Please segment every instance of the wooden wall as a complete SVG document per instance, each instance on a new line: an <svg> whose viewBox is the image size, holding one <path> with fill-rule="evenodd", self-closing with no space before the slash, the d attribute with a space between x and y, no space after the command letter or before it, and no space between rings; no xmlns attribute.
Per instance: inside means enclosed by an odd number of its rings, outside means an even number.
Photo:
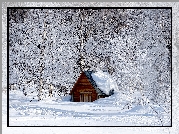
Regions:
<svg viewBox="0 0 179 134"><path fill-rule="evenodd" d="M75 102L80 102L80 94L87 93L91 93L91 101L97 100L97 95L96 91L89 81L85 74L83 73L82 73L75 84L70 94L72 95L74 103Z"/></svg>

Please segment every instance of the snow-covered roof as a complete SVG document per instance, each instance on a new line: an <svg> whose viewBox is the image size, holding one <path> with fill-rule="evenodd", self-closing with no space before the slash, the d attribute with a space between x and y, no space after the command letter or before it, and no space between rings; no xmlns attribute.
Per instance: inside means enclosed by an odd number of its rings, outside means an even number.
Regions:
<svg viewBox="0 0 179 134"><path fill-rule="evenodd" d="M98 88L106 94L109 95L109 92L112 90L117 91L118 88L116 83L113 79L111 75L107 72L104 72L100 70L98 71L91 74L91 75L93 79L97 85Z"/></svg>
<svg viewBox="0 0 179 134"><path fill-rule="evenodd" d="M98 94L99 95L100 95L104 94L109 95L109 92L112 90L117 90L117 86L116 82L112 79L112 77L108 72L104 72L100 70L96 72L92 71L84 71L85 74L90 81L90 82L96 90Z"/></svg>

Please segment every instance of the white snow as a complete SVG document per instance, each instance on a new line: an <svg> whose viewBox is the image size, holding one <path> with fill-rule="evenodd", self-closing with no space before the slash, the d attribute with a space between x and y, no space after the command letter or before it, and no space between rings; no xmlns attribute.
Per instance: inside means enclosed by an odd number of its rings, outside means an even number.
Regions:
<svg viewBox="0 0 179 134"><path fill-rule="evenodd" d="M98 72L92 73L92 77L93 79L96 83L99 89L103 91L104 93L108 95L110 90L114 89L114 91L117 91L118 89L116 82L112 79L112 77L108 72L104 72L100 70L96 71Z"/></svg>
<svg viewBox="0 0 179 134"><path fill-rule="evenodd" d="M10 91L9 98L9 125L12 126L160 126L162 125L166 126L170 125L170 119L168 115L158 106L153 106L161 113L160 115L163 120L161 124L159 117L156 114L150 107L149 105L142 106L142 105L137 106L133 105L129 108L127 108L126 103L125 96L119 96L121 93L117 93L109 97L99 99L93 102L71 102L68 100L69 96L61 99L47 99L40 101L34 101L30 102L30 100L19 91ZM5 118L7 110L6 105L3 105L3 118ZM5 104L6 98L6 94L3 93L3 104ZM5 125L5 122L2 123Z"/></svg>

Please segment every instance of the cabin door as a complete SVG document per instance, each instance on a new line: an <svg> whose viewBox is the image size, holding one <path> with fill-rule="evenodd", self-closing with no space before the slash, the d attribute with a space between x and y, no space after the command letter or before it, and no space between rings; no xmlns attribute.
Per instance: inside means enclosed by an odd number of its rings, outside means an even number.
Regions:
<svg viewBox="0 0 179 134"><path fill-rule="evenodd" d="M88 102L88 94L84 94L84 102Z"/></svg>
<svg viewBox="0 0 179 134"><path fill-rule="evenodd" d="M91 102L91 93L81 93L80 96L80 102Z"/></svg>

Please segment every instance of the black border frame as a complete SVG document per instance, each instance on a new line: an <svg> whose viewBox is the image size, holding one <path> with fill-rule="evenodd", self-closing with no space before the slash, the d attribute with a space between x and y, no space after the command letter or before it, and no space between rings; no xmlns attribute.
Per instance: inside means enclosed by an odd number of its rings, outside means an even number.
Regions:
<svg viewBox="0 0 179 134"><path fill-rule="evenodd" d="M172 127L172 18L172 7L7 7L7 127ZM95 10L100 9L171 9L171 53L170 57L171 73L171 125L169 126L10 126L9 123L9 9L97 9Z"/></svg>

